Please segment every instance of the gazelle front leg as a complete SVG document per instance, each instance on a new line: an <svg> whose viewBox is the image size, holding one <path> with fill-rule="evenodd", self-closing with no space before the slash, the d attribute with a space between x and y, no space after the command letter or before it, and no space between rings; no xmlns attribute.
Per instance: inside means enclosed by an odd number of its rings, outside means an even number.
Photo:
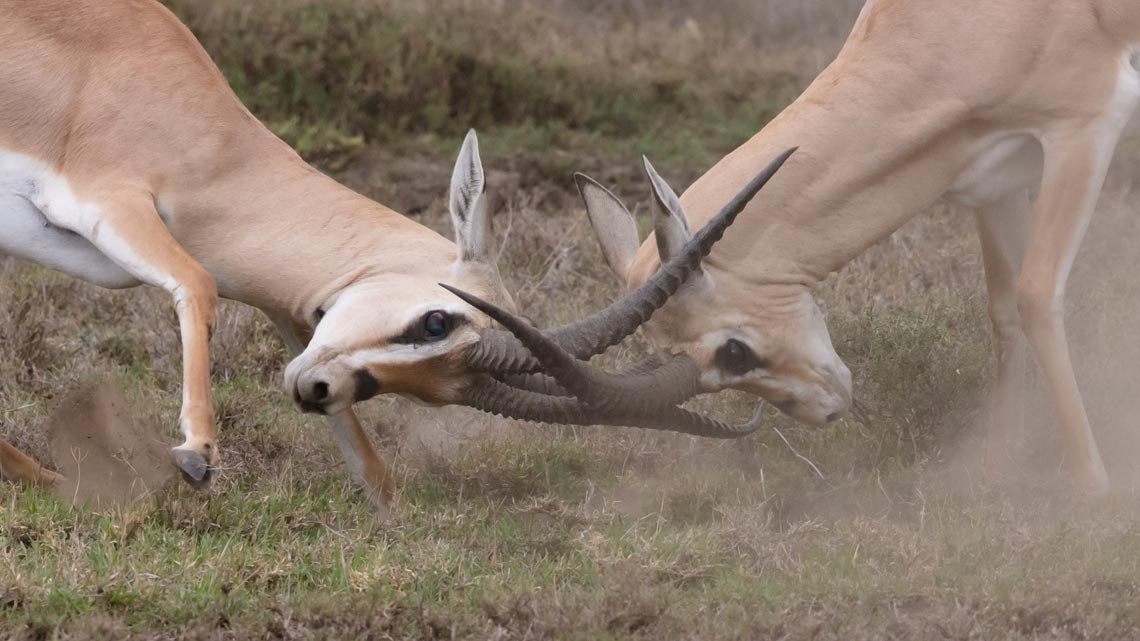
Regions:
<svg viewBox="0 0 1140 641"><path fill-rule="evenodd" d="M152 198L148 193L109 193L97 198L98 213L83 219L75 230L126 271L143 282L163 288L173 296L179 322L183 357L183 393L180 426L185 441L173 450L175 460L186 480L196 487L203 488L209 484L213 467L218 464L219 456L216 444L216 429L211 394L208 342L214 325L218 301L216 284L211 275L187 253L171 235L155 209Z"/></svg>
<svg viewBox="0 0 1140 641"><path fill-rule="evenodd" d="M1103 183L1119 127L1113 131L1103 124L1100 129L1081 129L1043 138L1045 161L1041 193L1037 202L1030 241L1019 278L1017 297L1021 325L1033 348L1056 402L1067 465L1082 488L1095 496L1106 493L1109 487L1107 475L1092 433L1073 370L1064 328L1063 305L1065 284Z"/></svg>
<svg viewBox="0 0 1140 641"><path fill-rule="evenodd" d="M341 453L346 462L350 475L374 505L381 519L387 518L391 507L396 501L395 483L388 467L368 438L354 411L350 408L327 418Z"/></svg>
<svg viewBox="0 0 1140 641"><path fill-rule="evenodd" d="M381 519L386 518L396 499L395 482L388 467L379 453L372 444L353 410L349 409L327 417L334 437L348 468L351 477L375 506ZM311 335L309 328L299 326L287 317L271 314L267 315L281 333L291 354L295 356L303 351Z"/></svg>
<svg viewBox="0 0 1140 641"><path fill-rule="evenodd" d="M988 311L991 322L995 354L997 361L997 374L990 404L991 435L1003 440L1020 437L1024 428L1025 376L1027 349L1025 338L1020 326L1017 304L1017 287L1018 273L1024 257L1032 211L1028 193L1023 190L977 208L976 216L986 280Z"/></svg>

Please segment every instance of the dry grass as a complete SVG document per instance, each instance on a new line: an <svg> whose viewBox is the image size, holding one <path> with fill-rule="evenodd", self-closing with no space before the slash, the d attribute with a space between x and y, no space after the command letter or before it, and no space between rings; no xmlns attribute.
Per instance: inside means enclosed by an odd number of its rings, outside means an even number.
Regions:
<svg viewBox="0 0 1140 641"><path fill-rule="evenodd" d="M1070 495L1056 469L1060 456L1048 399L1038 390L1024 447L1007 460L988 450L977 428L991 366L980 268L970 221L962 212L935 209L912 222L819 288L838 348L855 373L863 414L825 429L809 429L772 416L773 431L728 444L635 430L510 425L460 409L426 410L389 397L363 406L363 419L397 467L405 500L392 520L377 526L366 502L350 486L322 421L298 414L278 388L285 349L253 309L226 303L211 352L226 468L208 496L178 487L128 509L78 512L42 493L0 487L0 638L912 639L1140 639L1140 512L1136 510L1137 231L1135 140L1126 141L1070 285L1069 326L1079 375L1117 493L1098 507ZM0 434L44 457L46 420L64 393L93 378L116 380L161 438L173 438L179 401L179 350L172 309L167 297L154 291L106 292L13 260L0 262ZM669 176L680 188L738 139L689 140L680 128L660 128L648 142L637 127L599 139L565 122L509 123L481 132L502 241L502 270L525 307L543 325L571 318L616 293L576 199L569 172L585 169L634 203L646 190L636 172L635 151L649 148L669 157ZM361 146L334 169L341 180L447 233L444 200L452 140L395 128ZM560 11L575 18L551 46L557 57L593 59L577 39L612 22L601 40L647 51L660 34L691 33L683 2L558 4L547 16L524 10L511 29L563 23ZM826 18L804 33L781 36L789 51L819 50L785 64L800 87L833 48L850 9L835 4L723 2L725 11L785 13L793 23L816 10ZM517 5L492 2L448 3L456 15L427 4L374 2L417 15L439 29L491 8L493 23ZM499 43L518 60L543 53L542 39L514 42L504 33L479 54L491 61ZM670 59L669 70L694 92L705 86L701 60ZM733 45L767 53L775 33L759 28L733 31ZM199 29L247 6L254 24L266 2L234 3L199 15ZM659 74L646 53L620 59L645 65L633 85ZM721 413L741 410L734 398L704 401ZM637 341L611 356L635 358L643 348ZM544 141L550 148L517 150L519 140ZM643 50L627 42L634 28L644 35ZM207 4L182 3L185 11L207 11Z"/></svg>

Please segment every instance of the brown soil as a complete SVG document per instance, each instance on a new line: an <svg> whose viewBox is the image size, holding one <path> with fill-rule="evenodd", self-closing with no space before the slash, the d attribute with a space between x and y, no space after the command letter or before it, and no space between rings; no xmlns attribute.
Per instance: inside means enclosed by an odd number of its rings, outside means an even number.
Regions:
<svg viewBox="0 0 1140 641"><path fill-rule="evenodd" d="M61 496L68 497L76 504L112 505L125 504L151 494L175 476L176 472L167 447L153 429L141 424L131 412L127 401L118 389L106 383L92 383L84 386L67 398L49 422L49 441L55 461L66 478L57 489Z"/></svg>

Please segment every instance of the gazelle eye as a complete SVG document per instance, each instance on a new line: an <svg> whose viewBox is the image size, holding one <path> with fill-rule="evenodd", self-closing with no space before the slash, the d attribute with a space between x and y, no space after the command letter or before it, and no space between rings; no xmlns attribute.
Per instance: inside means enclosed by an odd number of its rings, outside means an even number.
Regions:
<svg viewBox="0 0 1140 641"><path fill-rule="evenodd" d="M433 311L425 315L423 323L424 337L425 341L430 342L438 341L448 335L450 328L449 316L445 313L440 311Z"/></svg>
<svg viewBox="0 0 1140 641"><path fill-rule="evenodd" d="M716 352L715 361L719 368L731 374L739 376L757 368L767 366L767 362L758 358L747 345L736 339L730 339Z"/></svg>

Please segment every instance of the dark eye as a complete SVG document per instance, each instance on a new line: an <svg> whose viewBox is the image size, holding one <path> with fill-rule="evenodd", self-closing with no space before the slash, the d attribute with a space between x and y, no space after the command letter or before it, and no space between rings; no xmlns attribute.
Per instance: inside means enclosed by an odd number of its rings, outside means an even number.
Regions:
<svg viewBox="0 0 1140 641"><path fill-rule="evenodd" d="M318 323L322 320L326 313L323 308L317 308L314 312L314 316Z"/></svg>
<svg viewBox="0 0 1140 641"><path fill-rule="evenodd" d="M449 317L446 313L439 311L434 311L425 315L423 322L424 339L428 342L433 342L444 338L448 333L450 329Z"/></svg>
<svg viewBox="0 0 1140 641"><path fill-rule="evenodd" d="M768 362L757 357L747 345L736 339L729 339L717 352L715 358L716 365L721 369L733 375L742 375L756 368L766 367Z"/></svg>

